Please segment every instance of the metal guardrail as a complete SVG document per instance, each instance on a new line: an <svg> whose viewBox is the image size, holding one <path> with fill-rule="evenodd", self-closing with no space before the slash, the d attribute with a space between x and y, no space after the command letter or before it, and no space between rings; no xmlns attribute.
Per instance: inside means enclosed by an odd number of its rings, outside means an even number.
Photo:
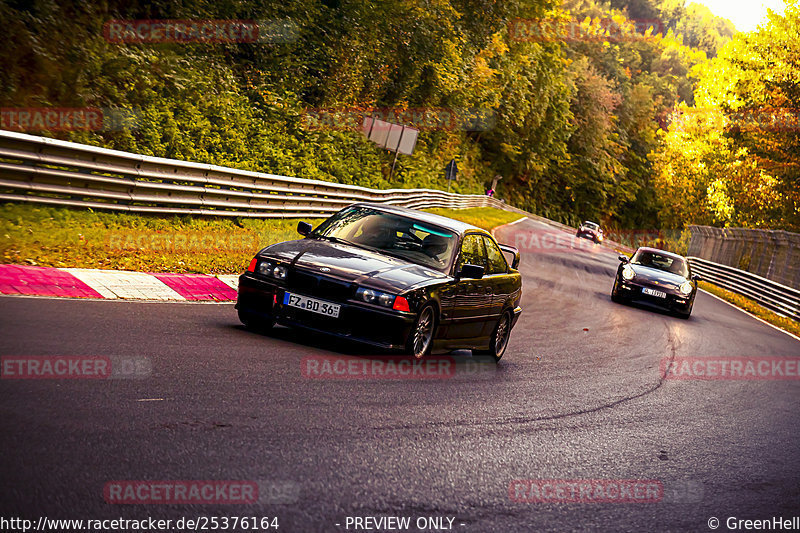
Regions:
<svg viewBox="0 0 800 533"><path fill-rule="evenodd" d="M273 218L325 217L356 201L380 202L411 208L447 208L492 207L516 212L570 232L575 229L526 212L484 195L464 195L429 189L397 189L383 190L227 168L214 165L159 158L0 130L0 201L16 201L155 214L179 214ZM692 266L710 282L753 299L776 312L800 321L800 291L735 268L692 257Z"/></svg>
<svg viewBox="0 0 800 533"><path fill-rule="evenodd" d="M429 189L397 189L381 190L322 181L281 176L184 161L159 158L0 130L0 201L18 201L143 213L204 215L267 218L325 217L356 201L379 202L411 208L449 208L492 207L526 213L484 195L464 195Z"/></svg>
<svg viewBox="0 0 800 533"><path fill-rule="evenodd" d="M694 271L708 281L718 286L752 299L761 305L783 316L796 320L800 320L800 291L754 274L725 265L690 256L688 259Z"/></svg>
<svg viewBox="0 0 800 533"><path fill-rule="evenodd" d="M747 271L795 289L800 289L800 234L779 230L740 228L721 228L693 225L688 227L691 232L691 240L687 255L694 256Z"/></svg>

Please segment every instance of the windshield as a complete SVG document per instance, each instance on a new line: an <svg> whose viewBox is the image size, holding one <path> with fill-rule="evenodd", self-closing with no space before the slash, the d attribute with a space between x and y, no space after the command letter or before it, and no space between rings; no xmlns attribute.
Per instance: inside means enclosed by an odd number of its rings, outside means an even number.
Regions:
<svg viewBox="0 0 800 533"><path fill-rule="evenodd" d="M343 241L422 265L443 271L449 266L458 240L454 232L406 217L363 207L344 209L326 221L311 233L311 237L325 238Z"/></svg>
<svg viewBox="0 0 800 533"><path fill-rule="evenodd" d="M689 273L686 261L682 258L678 258L650 251L639 250L632 259L630 263L657 269L679 275L688 278Z"/></svg>
<svg viewBox="0 0 800 533"><path fill-rule="evenodd" d="M586 221L586 222L583 223L583 226L587 228L595 231L599 229L599 225L595 223Z"/></svg>

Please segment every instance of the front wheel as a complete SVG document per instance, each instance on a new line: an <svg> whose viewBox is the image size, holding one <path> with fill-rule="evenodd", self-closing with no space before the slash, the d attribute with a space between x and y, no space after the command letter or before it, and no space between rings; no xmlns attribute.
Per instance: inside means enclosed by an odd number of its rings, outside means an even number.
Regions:
<svg viewBox="0 0 800 533"><path fill-rule="evenodd" d="M254 313L238 309L238 316L243 325L249 330L254 331L266 331L271 330L275 323L274 320L268 319Z"/></svg>
<svg viewBox="0 0 800 533"><path fill-rule="evenodd" d="M490 341L489 350L474 352L483 355L490 355L494 357L495 361L499 361L505 353L510 336L512 320L511 313L507 311L501 317L494 329Z"/></svg>
<svg viewBox="0 0 800 533"><path fill-rule="evenodd" d="M406 348L407 353L414 356L416 359L420 359L424 356L430 353L433 342L435 327L435 320L434 307L426 304L420 312L408 338Z"/></svg>
<svg viewBox="0 0 800 533"><path fill-rule="evenodd" d="M623 303L623 299L622 298L619 294L618 284L618 280L616 278L612 289L611 296L611 298L612 302L617 303Z"/></svg>
<svg viewBox="0 0 800 533"><path fill-rule="evenodd" d="M692 312L693 304L694 303L692 303L686 312L680 312L680 311L677 313L679 317L685 320L690 318Z"/></svg>

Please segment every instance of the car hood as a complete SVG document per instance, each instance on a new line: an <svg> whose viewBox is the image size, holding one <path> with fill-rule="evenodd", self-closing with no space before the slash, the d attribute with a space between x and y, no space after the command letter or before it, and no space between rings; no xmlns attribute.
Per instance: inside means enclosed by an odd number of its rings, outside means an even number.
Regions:
<svg viewBox="0 0 800 533"><path fill-rule="evenodd" d="M659 269L642 265L630 264L629 265L634 271L636 275L639 279L643 279L671 289L678 289L680 285L687 281L687 278L680 275L664 271Z"/></svg>
<svg viewBox="0 0 800 533"><path fill-rule="evenodd" d="M390 292L397 293L414 288L432 280L441 280L448 277L442 272L401 259L378 253L351 245L316 239L301 239L275 244L262 250L259 255L266 258L271 258L291 263L294 267L322 275Z"/></svg>

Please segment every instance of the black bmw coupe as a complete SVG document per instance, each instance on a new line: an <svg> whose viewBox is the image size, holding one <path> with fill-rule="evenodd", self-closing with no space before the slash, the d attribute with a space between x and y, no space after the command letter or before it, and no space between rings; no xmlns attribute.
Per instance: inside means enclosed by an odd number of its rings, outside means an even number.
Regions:
<svg viewBox="0 0 800 533"><path fill-rule="evenodd" d="M398 207L361 203L344 208L314 229L306 222L298 223L298 232L305 238L276 244L263 248L252 260L246 272L240 276L236 307L241 321L249 328L267 329L276 324L305 328L389 349L402 349L418 358L436 350L468 349L500 359L506 349L511 331L520 316L521 277L518 271L519 253L515 248L497 243L490 233L471 225L433 214Z"/></svg>
<svg viewBox="0 0 800 533"><path fill-rule="evenodd" d="M654 248L639 247L630 259L623 255L618 256L620 261L610 298L615 302L639 301L665 308L674 312L683 318L690 318L697 290L698 275L692 274L688 261L682 256Z"/></svg>

